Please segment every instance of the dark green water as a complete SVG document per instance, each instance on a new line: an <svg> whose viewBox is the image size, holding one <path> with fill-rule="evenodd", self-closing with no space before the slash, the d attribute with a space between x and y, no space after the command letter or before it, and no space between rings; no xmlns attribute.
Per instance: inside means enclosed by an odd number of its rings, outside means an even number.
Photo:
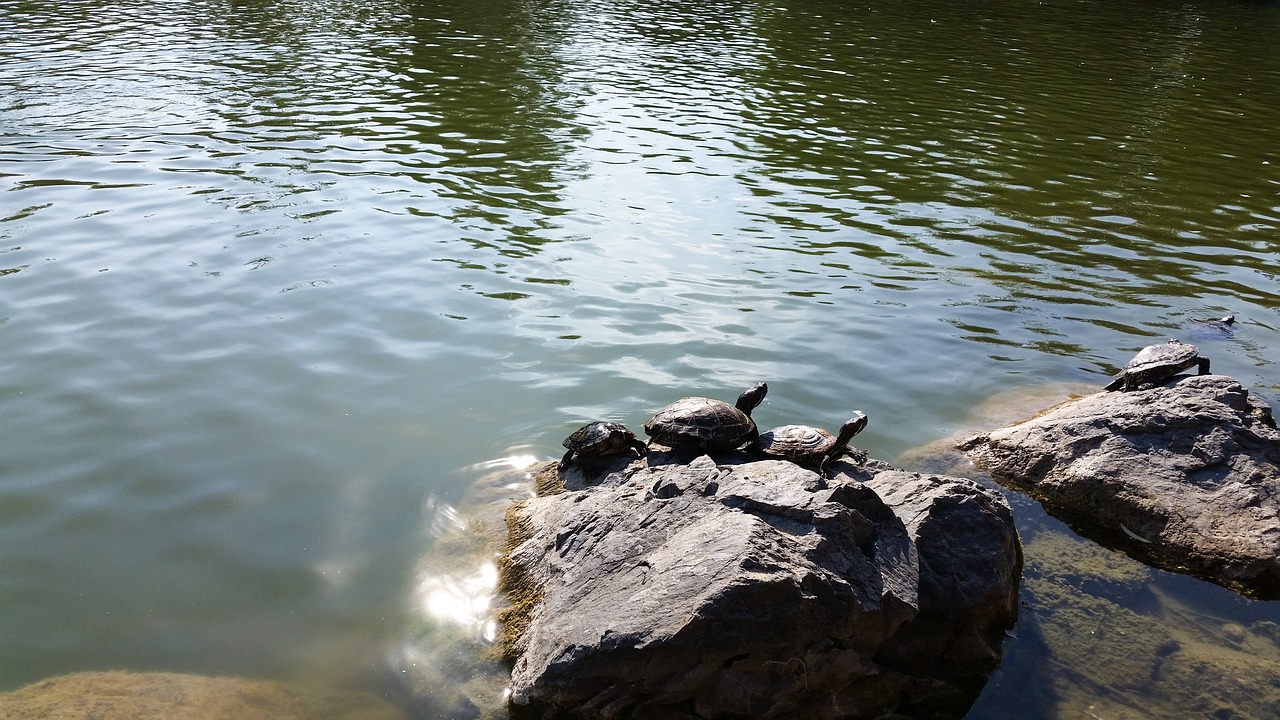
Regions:
<svg viewBox="0 0 1280 720"><path fill-rule="evenodd" d="M836 425L857 407L872 419L859 444L884 459L969 426L975 406L1000 391L1101 382L1139 347L1168 336L1188 338L1187 319L1235 312L1234 337L1195 339L1214 366L1274 401L1280 397L1280 6L1231 2L719 2L351 2L0 0L0 691L69 670L117 668L235 674L378 687L388 652L410 617L415 560L430 547L439 515L500 458L557 455L566 433L595 416L639 426L652 410L685 393L731 398L757 378L771 383L761 422ZM1158 574L1173 599L1241 624L1280 619L1280 608ZM1094 699L1062 696L1026 705L1021 716L1084 717ZM1004 676L1051 666L1035 645L1013 641ZM995 681L973 717L997 717L1017 686ZM1062 532L1022 503L1023 532Z"/></svg>

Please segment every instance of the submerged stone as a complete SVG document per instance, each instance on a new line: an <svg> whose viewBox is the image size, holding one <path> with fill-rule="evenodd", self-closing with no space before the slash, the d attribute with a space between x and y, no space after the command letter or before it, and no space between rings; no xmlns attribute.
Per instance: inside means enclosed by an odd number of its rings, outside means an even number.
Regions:
<svg viewBox="0 0 1280 720"><path fill-rule="evenodd" d="M1088 541L1046 531L1027 541L1027 569L1023 583L1023 614L1018 629L1032 658L1010 657L1019 687L1040 695L1039 716L1079 717L1083 707L1096 717L1136 720L1150 718L1267 718L1280 715L1280 686L1275 681L1280 663L1280 647L1268 621L1247 626L1222 622L1152 591L1148 583L1154 571L1129 558ZM1144 613L1134 608L1155 608Z"/></svg>
<svg viewBox="0 0 1280 720"><path fill-rule="evenodd" d="M373 695L361 693L311 693L279 683L238 678L214 677L165 673L85 672L46 679L0 695L0 720L30 720L34 718L59 718L63 720L171 720L175 718L218 720L233 718L237 720L406 720L407 716L400 709Z"/></svg>

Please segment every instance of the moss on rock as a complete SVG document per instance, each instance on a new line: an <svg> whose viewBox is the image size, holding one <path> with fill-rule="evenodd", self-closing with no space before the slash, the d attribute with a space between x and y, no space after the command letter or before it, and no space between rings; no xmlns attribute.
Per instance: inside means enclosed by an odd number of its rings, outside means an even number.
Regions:
<svg viewBox="0 0 1280 720"><path fill-rule="evenodd" d="M499 617L503 630L500 644L502 658L513 663L520 653L521 641L529 625L533 611L542 598L542 588L532 581L519 565L512 562L511 555L520 545L532 537L533 531L529 521L523 514L525 503L516 501L506 512L506 522L508 530L506 545L498 563L499 575L499 587L510 605L501 612Z"/></svg>

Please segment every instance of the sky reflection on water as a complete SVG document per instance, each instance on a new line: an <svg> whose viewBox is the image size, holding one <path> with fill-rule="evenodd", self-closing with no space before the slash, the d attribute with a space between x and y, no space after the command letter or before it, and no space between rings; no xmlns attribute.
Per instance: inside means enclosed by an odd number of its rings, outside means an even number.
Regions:
<svg viewBox="0 0 1280 720"><path fill-rule="evenodd" d="M835 426L857 407L873 419L859 443L884 459L970 426L975 407L1003 390L1102 382L1141 345L1185 332L1189 318L1237 314L1233 336L1197 339L1215 367L1276 402L1280 295L1276 272L1280 151L1263 130L1280 125L1280 15L1273 6L1229 3L1157 7L1126 2L916 6L740 3L234 3L37 5L0 0L0 397L7 419L0 473L0 690L66 670L119 666L372 682L413 607L416 562L432 545L426 499L454 506L492 458L560 455L560 439L595 416L638 425L656 408L685 393L730 398L758 379L772 386L761 420Z"/></svg>

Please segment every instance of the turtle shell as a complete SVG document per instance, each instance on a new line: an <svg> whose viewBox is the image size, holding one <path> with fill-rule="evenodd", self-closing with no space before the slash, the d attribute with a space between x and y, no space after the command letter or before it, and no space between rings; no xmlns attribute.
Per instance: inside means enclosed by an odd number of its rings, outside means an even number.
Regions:
<svg viewBox="0 0 1280 720"><path fill-rule="evenodd" d="M560 471L566 469L575 454L580 459L601 457L620 454L634 450L642 457L646 448L631 431L621 424L607 421L595 421L582 426L561 443L567 450L559 465Z"/></svg>
<svg viewBox="0 0 1280 720"><path fill-rule="evenodd" d="M760 434L756 444L758 449L766 455L796 462L818 462L836 446L837 438L830 433L822 429L804 425L785 425Z"/></svg>
<svg viewBox="0 0 1280 720"><path fill-rule="evenodd" d="M1131 374L1147 372L1164 368L1169 368L1172 373L1188 368L1194 364L1199 353L1197 348L1193 345L1182 343L1175 339L1168 342L1145 347L1131 360L1124 366L1124 371Z"/></svg>
<svg viewBox="0 0 1280 720"><path fill-rule="evenodd" d="M585 425L566 438L562 444L565 448L580 455L593 455L598 456L623 453L634 447L637 442L636 436L624 426L618 423L605 421L595 421Z"/></svg>
<svg viewBox="0 0 1280 720"><path fill-rule="evenodd" d="M756 425L749 415L729 403L705 397L685 397L659 410L644 426L645 432L656 442L673 447L680 442L694 441L702 445L726 448L736 448L750 440L756 431Z"/></svg>
<svg viewBox="0 0 1280 720"><path fill-rule="evenodd" d="M837 457L850 452L848 446L851 439L867 427L868 419L864 412L855 411L852 417L843 424L837 437L819 428L803 425L790 425L782 426L761 434L756 441L756 448L764 455L788 460L804 465L819 465L825 475L826 467Z"/></svg>
<svg viewBox="0 0 1280 720"><path fill-rule="evenodd" d="M1176 339L1172 339L1167 342L1148 346L1139 351L1107 387L1107 390L1126 389L1148 383L1154 383L1174 375L1194 365L1200 365L1202 374L1207 373L1208 361L1200 357L1198 349L1194 345L1183 343Z"/></svg>
<svg viewBox="0 0 1280 720"><path fill-rule="evenodd" d="M758 430L749 413L764 400L768 390L767 383L760 382L747 389L738 397L736 405L704 397L685 397L659 410L644 426L644 430L655 442L675 448L680 445L692 443L704 448L736 449L757 438Z"/></svg>

